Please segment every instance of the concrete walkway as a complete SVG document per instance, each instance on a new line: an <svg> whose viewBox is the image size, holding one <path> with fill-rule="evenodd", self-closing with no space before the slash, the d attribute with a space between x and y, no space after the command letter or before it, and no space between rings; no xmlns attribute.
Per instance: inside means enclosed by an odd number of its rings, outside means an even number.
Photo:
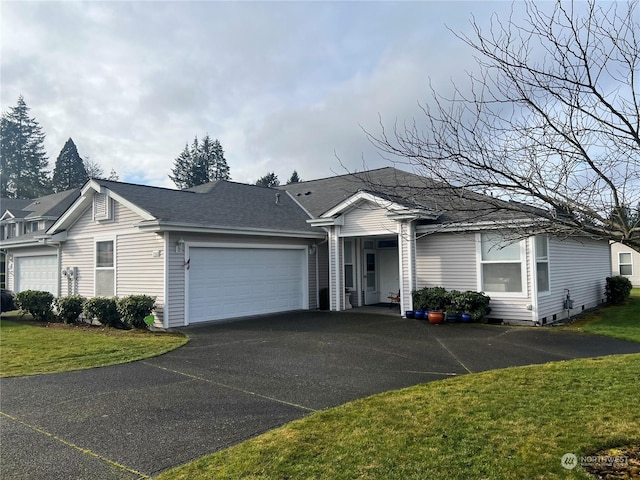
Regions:
<svg viewBox="0 0 640 480"><path fill-rule="evenodd" d="M433 325L396 316L355 313L304 312L184 329L192 340L184 347L160 357L124 365L66 373L4 379L0 380L1 477L9 479L145 479L165 470L242 441L310 413L376 393L457 375L492 369L585 357L640 352L640 344L546 328L521 328L468 324Z"/></svg>

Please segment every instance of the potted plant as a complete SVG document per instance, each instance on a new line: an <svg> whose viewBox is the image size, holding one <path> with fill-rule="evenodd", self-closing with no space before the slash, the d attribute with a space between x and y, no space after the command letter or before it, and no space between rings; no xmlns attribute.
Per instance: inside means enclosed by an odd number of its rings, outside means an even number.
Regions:
<svg viewBox="0 0 640 480"><path fill-rule="evenodd" d="M414 293L414 302L422 309L429 313L425 315L429 322L433 324L441 323L444 319L444 311L449 302L449 296L446 290L442 287L426 287Z"/></svg>
<svg viewBox="0 0 640 480"><path fill-rule="evenodd" d="M462 313L461 317L462 321L468 322L471 321L479 321L486 315L491 312L491 308L489 307L490 299L487 295L482 292L466 291L456 296L456 309Z"/></svg>

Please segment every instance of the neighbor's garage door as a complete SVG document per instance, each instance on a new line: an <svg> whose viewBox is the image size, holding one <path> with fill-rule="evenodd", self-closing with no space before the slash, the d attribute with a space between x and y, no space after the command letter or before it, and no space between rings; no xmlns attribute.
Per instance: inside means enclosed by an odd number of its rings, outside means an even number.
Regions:
<svg viewBox="0 0 640 480"><path fill-rule="evenodd" d="M305 290L307 286L306 259L305 250L297 249L251 248L212 248L192 247L189 249L190 267L188 273L189 281L187 306L191 323L294 310L307 308Z"/></svg>
<svg viewBox="0 0 640 480"><path fill-rule="evenodd" d="M15 277L14 284L14 288L16 292L28 290L36 290L47 291L55 295L58 295L57 288L58 264L56 255L44 255L40 256L15 257L14 264L14 271Z"/></svg>

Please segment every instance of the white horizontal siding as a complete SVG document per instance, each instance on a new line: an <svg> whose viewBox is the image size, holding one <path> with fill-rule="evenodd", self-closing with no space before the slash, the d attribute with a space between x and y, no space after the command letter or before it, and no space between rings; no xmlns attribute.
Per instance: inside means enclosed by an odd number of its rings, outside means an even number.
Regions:
<svg viewBox="0 0 640 480"><path fill-rule="evenodd" d="M156 314L158 321L162 322L164 306L164 241L162 236L154 233L140 233L136 234L117 235L116 240L116 295L120 297L130 295L147 295L156 297Z"/></svg>
<svg viewBox="0 0 640 480"><path fill-rule="evenodd" d="M610 250L608 242L585 239L578 240L550 238L549 247L550 294L540 294L538 298L538 319L546 318L547 323L552 323L554 314L558 320L567 316L562 306L567 289L574 303L574 309L571 314L579 313L584 308L590 308L599 304L604 298L605 278L611 275Z"/></svg>
<svg viewBox="0 0 640 480"><path fill-rule="evenodd" d="M477 257L476 238L476 233L436 233L419 238L416 242L416 290L425 287L442 286L448 290L473 291L478 291L482 288L478 283L478 267L479 261ZM521 296L502 296L490 292L492 311L487 318L499 319L507 322L531 322L531 312L528 308L531 302L530 297L530 281L526 281L527 291ZM528 279L528 249L527 258L523 259L522 265L526 270Z"/></svg>
<svg viewBox="0 0 640 480"><path fill-rule="evenodd" d="M93 219L93 210L92 206L87 207L78 219L71 227L68 232L68 236L76 236L99 235L115 230L121 230L132 229L134 225L143 220L139 215L118 203L113 201L112 209L113 217L113 221L108 221L98 222Z"/></svg>
<svg viewBox="0 0 640 480"><path fill-rule="evenodd" d="M75 267L77 272L76 277L73 282L66 280L62 281L61 295L79 294L85 297L89 298L94 296L94 273L95 259L94 254L95 244L92 238L84 238L80 239L69 239L63 243L61 253L61 268Z"/></svg>
<svg viewBox="0 0 640 480"><path fill-rule="evenodd" d="M397 233L397 224L395 220L392 220L387 217L388 210L372 202L366 201L361 201L344 215L344 224L341 229L340 236L364 236L374 234L380 234Z"/></svg>
<svg viewBox="0 0 640 480"><path fill-rule="evenodd" d="M454 289L463 291L470 290L477 290L477 267L475 234L458 234L444 233L424 236L416 240L416 280L417 288L441 286L447 289Z"/></svg>

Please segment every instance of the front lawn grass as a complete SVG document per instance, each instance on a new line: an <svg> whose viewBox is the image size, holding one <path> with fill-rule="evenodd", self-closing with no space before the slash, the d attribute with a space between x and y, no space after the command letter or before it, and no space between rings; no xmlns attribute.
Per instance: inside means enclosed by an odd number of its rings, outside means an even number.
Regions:
<svg viewBox="0 0 640 480"><path fill-rule="evenodd" d="M159 475L158 480L199 479L491 479L591 479L581 467L569 471L561 465L561 457L567 453L585 456L601 448L625 444L640 444L640 413L638 409L640 354L583 359L473 374L380 394L312 415L225 450L210 455Z"/></svg>
<svg viewBox="0 0 640 480"><path fill-rule="evenodd" d="M640 342L640 288L636 288L631 291L631 295L626 304L622 305L603 307L581 316L572 324L569 327L589 333L603 335L625 340Z"/></svg>
<svg viewBox="0 0 640 480"><path fill-rule="evenodd" d="M2 318L0 322L0 377L7 377L69 371L129 362L163 354L185 344L189 340L181 334L167 333L154 333L144 330L132 330L126 331L110 328L38 323L30 321Z"/></svg>

